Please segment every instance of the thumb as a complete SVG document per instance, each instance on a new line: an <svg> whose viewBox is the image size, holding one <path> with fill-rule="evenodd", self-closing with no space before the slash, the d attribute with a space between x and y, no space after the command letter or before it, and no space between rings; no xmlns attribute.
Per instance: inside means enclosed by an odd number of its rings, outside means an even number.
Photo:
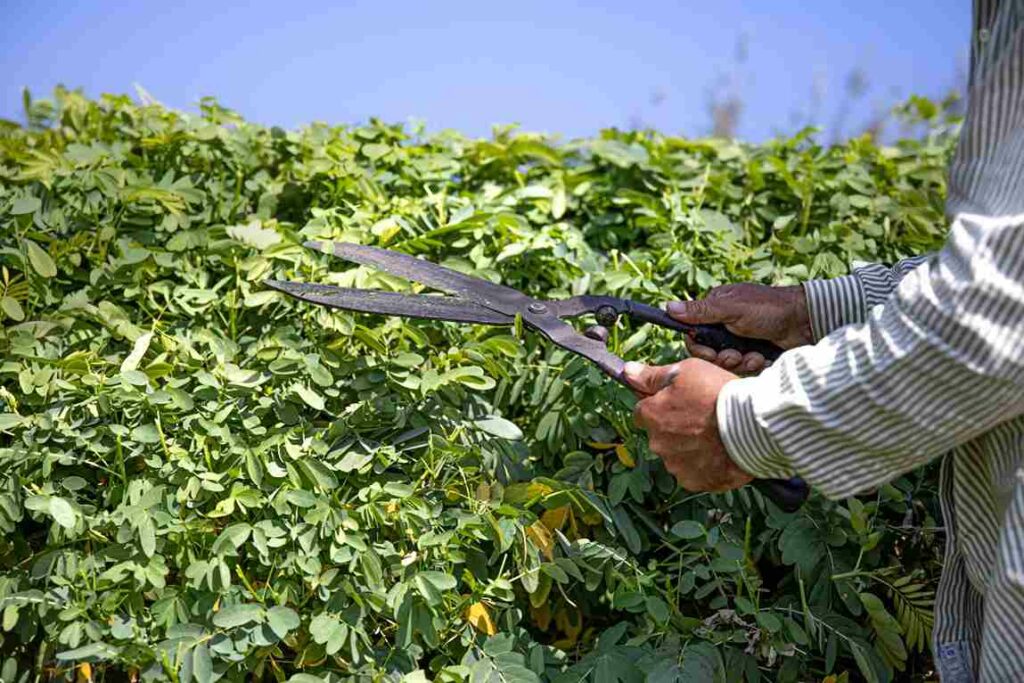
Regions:
<svg viewBox="0 0 1024 683"><path fill-rule="evenodd" d="M673 318L681 322L692 324L705 324L725 322L728 317L719 302L713 299L695 299L697 300L669 302L666 307L666 312Z"/></svg>
<svg viewBox="0 0 1024 683"><path fill-rule="evenodd" d="M623 375L629 385L637 392L646 396L652 395L671 384L678 371L677 365L650 366L631 361L625 364Z"/></svg>

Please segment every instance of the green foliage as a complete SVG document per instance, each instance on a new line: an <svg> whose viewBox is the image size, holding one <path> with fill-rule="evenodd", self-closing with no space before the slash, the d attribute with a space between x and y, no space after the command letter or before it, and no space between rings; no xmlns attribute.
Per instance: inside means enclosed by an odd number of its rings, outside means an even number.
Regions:
<svg viewBox="0 0 1024 683"><path fill-rule="evenodd" d="M408 130L374 121L362 127L311 126L296 132L253 125L209 100L192 116L114 95L94 101L59 89L53 101L26 100L28 126L0 125L0 676L6 681L127 673L145 680L440 681L797 681L847 674L879 680L925 671L932 584L939 568L932 475L916 472L861 498L835 503L815 497L797 514L783 514L751 490L698 496L679 489L631 426L632 396L584 362L516 330L346 314L295 302L260 285L268 277L405 291L410 284L363 268L352 269L299 246L305 238L351 240L395 248L547 297L609 292L656 304L738 279L780 284L842 274L857 260L888 261L937 246L945 230L941 207L951 131L880 149L864 138L826 150L807 133L758 146L613 131L569 144L501 129L488 141ZM666 363L685 353L681 341L663 330L617 328L611 348L628 357Z"/></svg>

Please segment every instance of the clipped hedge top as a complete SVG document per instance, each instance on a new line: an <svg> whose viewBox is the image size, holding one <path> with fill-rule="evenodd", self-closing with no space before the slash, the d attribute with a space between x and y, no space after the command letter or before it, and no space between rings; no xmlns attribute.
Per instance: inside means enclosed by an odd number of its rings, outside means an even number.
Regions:
<svg viewBox="0 0 1024 683"><path fill-rule="evenodd" d="M111 95L94 101L60 90L54 102L28 102L29 125L0 124L0 678L24 681L35 668L70 677L73 665L138 672L145 680L243 680L250 670L263 678L474 681L757 680L759 670L789 681L853 669L884 680L897 667L920 672L938 549L930 532L934 490L927 475L911 474L873 496L840 504L814 499L800 513L784 516L751 491L713 496L680 491L631 426L631 396L585 363L515 330L345 314L298 303L260 285L268 277L404 291L410 284L382 273L343 265L299 246L310 237L385 245L544 296L610 292L657 304L735 279L784 284L841 274L856 260L888 261L935 246L945 231L941 211L949 133L879 149L865 139L823 150L804 135L759 146L609 131L596 138L557 145L542 137L499 130L491 141L421 133L383 124L284 131L250 124L208 100L197 117ZM684 354L681 342L662 330L614 329L611 348L628 357L666 362Z"/></svg>

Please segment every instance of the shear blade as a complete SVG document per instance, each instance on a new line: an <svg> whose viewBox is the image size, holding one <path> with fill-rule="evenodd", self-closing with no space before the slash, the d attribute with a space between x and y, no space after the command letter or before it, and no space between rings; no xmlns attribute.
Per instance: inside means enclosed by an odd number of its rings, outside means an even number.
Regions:
<svg viewBox="0 0 1024 683"><path fill-rule="evenodd" d="M319 284L271 280L265 280L268 286L298 299L334 308L386 315L395 315L404 317L499 325L512 325L515 318L471 302L451 297L366 290Z"/></svg>
<svg viewBox="0 0 1024 683"><path fill-rule="evenodd" d="M511 315L526 308L534 300L516 289L496 284L480 278L462 273L410 255L376 247L345 242L329 242L307 241L303 246L327 253L352 262L377 268L392 274L463 298L504 314Z"/></svg>

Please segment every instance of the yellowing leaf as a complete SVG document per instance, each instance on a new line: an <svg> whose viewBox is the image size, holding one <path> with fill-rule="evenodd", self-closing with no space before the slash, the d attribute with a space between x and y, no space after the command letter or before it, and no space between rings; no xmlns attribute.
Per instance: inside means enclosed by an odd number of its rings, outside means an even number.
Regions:
<svg viewBox="0 0 1024 683"><path fill-rule="evenodd" d="M544 512L541 517L541 521L547 529L554 531L556 529L561 529L564 525L569 515L570 509L570 505L564 505Z"/></svg>
<svg viewBox="0 0 1024 683"><path fill-rule="evenodd" d="M617 444L613 443L604 442L588 441L587 444L588 446L597 450L609 450L616 447Z"/></svg>
<svg viewBox="0 0 1024 683"><path fill-rule="evenodd" d="M549 561L553 559L553 547L554 543L551 531L541 522L536 522L526 528L526 533L536 547L546 556Z"/></svg>
<svg viewBox="0 0 1024 683"><path fill-rule="evenodd" d="M615 447L616 455L621 463L625 466L629 468L635 467L635 460L627 448L624 444L620 444Z"/></svg>
<svg viewBox="0 0 1024 683"><path fill-rule="evenodd" d="M85 683L93 681L93 675L90 663L84 662L79 665L77 672L77 679L78 683Z"/></svg>
<svg viewBox="0 0 1024 683"><path fill-rule="evenodd" d="M512 504L520 504L552 493L555 490L550 486L542 482L533 481L531 482L520 482L507 486L504 491L503 501Z"/></svg>
<svg viewBox="0 0 1024 683"><path fill-rule="evenodd" d="M567 649L572 647L576 644L583 629L582 616L578 609L574 609L570 610L566 605L561 605L556 611L554 617L556 626L558 630L565 634L565 638L554 644L562 649Z"/></svg>
<svg viewBox="0 0 1024 683"><path fill-rule="evenodd" d="M476 602L469 605L465 611L464 615L466 622L470 624L480 632L490 636L496 634L497 628L487 606L481 602Z"/></svg>
<svg viewBox="0 0 1024 683"><path fill-rule="evenodd" d="M541 605L536 607L531 604L529 607L532 619L536 627L542 631L547 631L552 621L552 616L549 602L546 602Z"/></svg>

